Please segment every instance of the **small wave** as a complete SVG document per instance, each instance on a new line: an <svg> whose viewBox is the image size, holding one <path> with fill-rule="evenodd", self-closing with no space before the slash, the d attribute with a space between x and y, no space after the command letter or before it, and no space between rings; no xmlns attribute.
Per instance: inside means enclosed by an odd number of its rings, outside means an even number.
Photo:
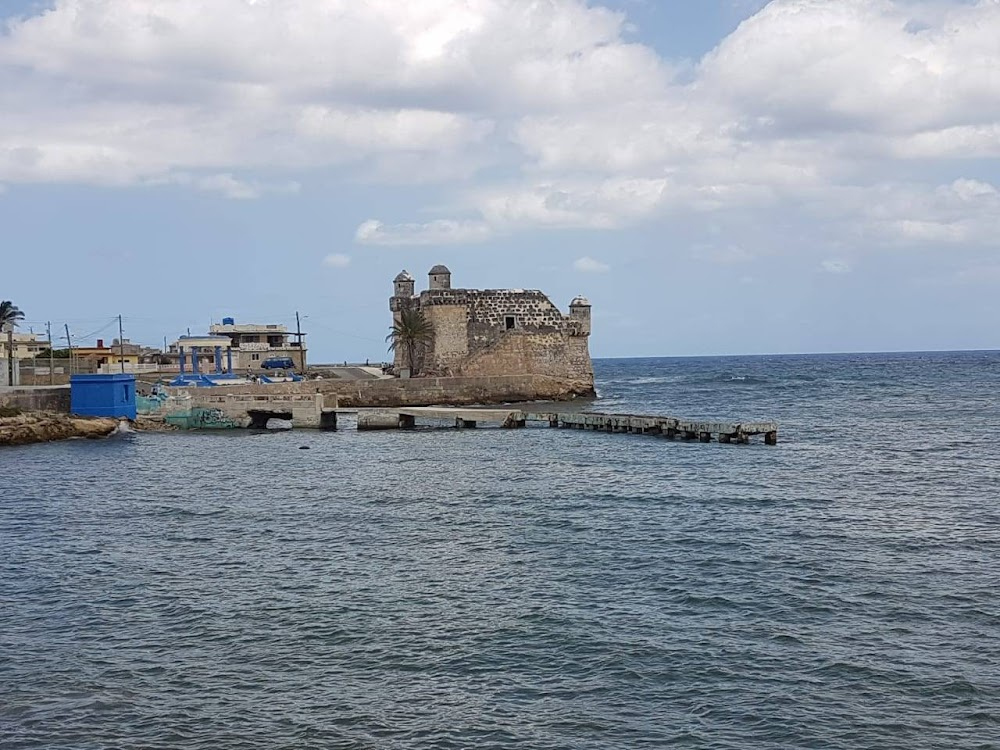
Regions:
<svg viewBox="0 0 1000 750"><path fill-rule="evenodd" d="M747 374L733 373L721 373L707 379L711 382L743 383L754 384L761 384L770 382L769 378Z"/></svg>

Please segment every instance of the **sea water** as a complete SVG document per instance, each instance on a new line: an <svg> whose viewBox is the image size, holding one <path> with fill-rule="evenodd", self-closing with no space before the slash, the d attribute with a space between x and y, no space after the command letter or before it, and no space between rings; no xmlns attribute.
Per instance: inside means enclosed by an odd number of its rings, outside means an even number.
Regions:
<svg viewBox="0 0 1000 750"><path fill-rule="evenodd" d="M598 410L715 419L773 419L781 423L778 447L685 443L650 437L547 429L255 434L141 433L0 451L0 748L643 748L984 748L1000 746L1000 352L979 353L618 360L597 361Z"/></svg>

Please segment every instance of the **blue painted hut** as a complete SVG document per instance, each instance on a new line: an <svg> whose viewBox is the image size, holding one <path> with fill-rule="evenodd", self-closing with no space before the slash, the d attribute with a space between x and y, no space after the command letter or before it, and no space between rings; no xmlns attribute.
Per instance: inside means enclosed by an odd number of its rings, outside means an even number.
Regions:
<svg viewBox="0 0 1000 750"><path fill-rule="evenodd" d="M72 375L71 380L71 413L84 416L114 417L136 419L136 406L135 375L122 373L107 375Z"/></svg>

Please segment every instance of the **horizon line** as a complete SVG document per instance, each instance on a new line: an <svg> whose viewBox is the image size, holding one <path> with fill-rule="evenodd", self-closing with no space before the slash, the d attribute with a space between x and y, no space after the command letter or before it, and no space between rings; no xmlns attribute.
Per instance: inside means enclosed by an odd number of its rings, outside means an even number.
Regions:
<svg viewBox="0 0 1000 750"><path fill-rule="evenodd" d="M726 358L753 357L768 357L821 356L844 355L905 354L922 354L999 353L1000 349L984 348L986 349L930 349L908 350L864 350L788 352L762 352L715 354L687 354L653 355L603 356L593 356L592 360L665 359Z"/></svg>

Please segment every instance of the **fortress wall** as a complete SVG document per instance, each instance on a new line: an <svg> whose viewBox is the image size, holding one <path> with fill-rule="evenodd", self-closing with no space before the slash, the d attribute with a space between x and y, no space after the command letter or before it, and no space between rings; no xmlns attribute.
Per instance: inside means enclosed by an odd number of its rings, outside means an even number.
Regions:
<svg viewBox="0 0 1000 750"><path fill-rule="evenodd" d="M566 320L561 311L540 291L485 290L471 295L469 314L469 327L470 349L495 341L506 329L506 318L512 315L515 319L515 329L536 332L552 332L565 330Z"/></svg>
<svg viewBox="0 0 1000 750"><path fill-rule="evenodd" d="M432 371L442 371L457 365L468 356L469 351L467 310L465 306L449 305L447 306L432 306L425 308L425 315L434 328L434 341L425 356L425 368Z"/></svg>
<svg viewBox="0 0 1000 750"><path fill-rule="evenodd" d="M585 336L567 336L566 345L566 355L565 363L570 372L575 374L592 384L594 383L594 373L592 360L589 349L589 339Z"/></svg>
<svg viewBox="0 0 1000 750"><path fill-rule="evenodd" d="M586 339L567 336L561 332L533 333L521 330L508 332L492 346L475 354L462 364L461 372L462 376L488 376L496 373L517 372L540 375L593 384L593 374Z"/></svg>
<svg viewBox="0 0 1000 750"><path fill-rule="evenodd" d="M434 341L428 349L423 369L427 373L487 376L522 373L534 373L592 381L589 355L584 362L576 355L580 347L575 347L571 358L565 334L580 327L566 316L542 292L534 290L491 290L439 289L424 291L418 301L435 330ZM513 318L513 329L507 328L509 318Z"/></svg>

